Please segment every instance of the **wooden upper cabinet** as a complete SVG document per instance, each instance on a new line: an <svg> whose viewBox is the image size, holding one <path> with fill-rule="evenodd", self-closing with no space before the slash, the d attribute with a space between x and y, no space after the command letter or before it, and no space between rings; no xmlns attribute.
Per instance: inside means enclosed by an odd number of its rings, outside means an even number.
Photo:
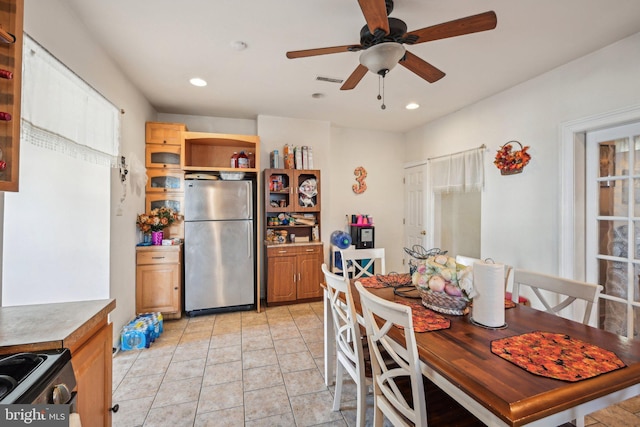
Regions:
<svg viewBox="0 0 640 427"><path fill-rule="evenodd" d="M19 188L20 121L21 103L21 85L23 30L23 0L8 0L2 2L0 9L0 25L5 36L0 36L0 56L1 60L0 69L6 72L4 76L11 74L12 78L0 78L0 91L2 95L0 99L0 110L3 114L0 123L0 192L5 191L17 192ZM15 41L5 39L5 37L14 37Z"/></svg>
<svg viewBox="0 0 640 427"><path fill-rule="evenodd" d="M146 143L158 144L181 145L181 132L186 130L186 125L179 123L146 122Z"/></svg>

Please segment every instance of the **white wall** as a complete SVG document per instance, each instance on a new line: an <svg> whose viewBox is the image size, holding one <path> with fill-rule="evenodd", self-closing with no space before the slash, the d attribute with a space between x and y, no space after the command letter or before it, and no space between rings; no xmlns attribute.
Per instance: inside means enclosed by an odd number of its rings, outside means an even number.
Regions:
<svg viewBox="0 0 640 427"><path fill-rule="evenodd" d="M559 272L558 259L560 215L560 139L559 128L564 122L639 104L640 97L640 37L639 33L466 108L407 133L407 161L417 160L476 147L483 143L490 147L485 158L486 176L485 190L482 195L482 257L489 257L519 267L555 274ZM530 147L532 159L522 174L502 177L492 163L496 151L502 144L515 139Z"/></svg>
<svg viewBox="0 0 640 427"><path fill-rule="evenodd" d="M72 13L64 2L57 0L40 1L36 0L25 0L25 31L77 74L113 103L125 111L121 118L121 153L131 158L131 153L144 162L144 122L156 119L156 113L148 102L111 60L100 46L96 44L87 31L83 23ZM135 310L135 248L137 237L135 222L137 213L144 211L144 194L135 193L127 184L127 194L122 206L122 216L117 216L116 211L123 193L116 170L111 170L111 207L110 292L110 297L117 299L117 306L110 316L114 326L114 343L116 342L121 326L133 317ZM52 287L65 278L57 278L50 283ZM92 283L87 283L86 287L91 287ZM78 226L86 227L86 223ZM11 223L3 226L10 227Z"/></svg>
<svg viewBox="0 0 640 427"><path fill-rule="evenodd" d="M325 184L323 202L329 198L330 204L328 217L323 217L325 241L329 242L329 235L333 230L345 228L345 215L358 214L366 214L373 217L375 228L375 246L385 248L386 270L398 272L409 271L402 266L403 250L403 227L404 201L403 178L404 140L401 134L396 133L333 127L331 132L330 173L328 190ZM367 171L366 183L368 189L359 195L353 192L352 185L356 184L354 169L361 166Z"/></svg>
<svg viewBox="0 0 640 427"><path fill-rule="evenodd" d="M189 131L247 135L257 135L257 127L256 120L248 119L240 119L190 115L179 114L159 113L156 121L171 123L184 123Z"/></svg>
<svg viewBox="0 0 640 427"><path fill-rule="evenodd" d="M6 193L4 215L7 226L4 232L4 242L2 286L2 301L4 306L104 299L109 297L109 260L110 166L99 165L42 147L37 146L24 138L21 142L20 192Z"/></svg>
<svg viewBox="0 0 640 427"><path fill-rule="evenodd" d="M285 144L313 146L314 168L321 169L321 213L322 217L321 238L325 245L325 262L329 263L329 237L332 231L345 228L345 215L363 213L374 216L376 246L387 248L387 271L402 271L402 231L403 197L402 184L403 140L402 135L395 133L332 127L329 122L285 118L260 115L258 119L258 133L261 138L262 169L269 167L269 153L276 148L281 152ZM366 181L368 190L359 196L352 192L352 185L356 183L353 172L357 166L362 166L369 172Z"/></svg>

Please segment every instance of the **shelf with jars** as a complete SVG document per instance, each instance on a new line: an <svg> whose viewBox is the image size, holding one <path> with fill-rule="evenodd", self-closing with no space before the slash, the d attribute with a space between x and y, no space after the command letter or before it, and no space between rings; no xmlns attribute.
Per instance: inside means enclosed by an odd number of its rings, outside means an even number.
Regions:
<svg viewBox="0 0 640 427"><path fill-rule="evenodd" d="M2 59L0 67L0 89L3 95L0 101L0 192L6 191L17 192L19 188L20 120L21 106L22 58L23 36L23 21L24 9L23 0L10 0L5 2L0 9L0 55Z"/></svg>
<svg viewBox="0 0 640 427"><path fill-rule="evenodd" d="M295 303L305 301L319 300L322 296L322 289L320 285L322 278L321 266L323 262L323 245L320 239L321 213L320 196L320 170L280 169L266 169L264 173L265 215L265 233L267 280L267 303L271 305Z"/></svg>
<svg viewBox="0 0 640 427"><path fill-rule="evenodd" d="M268 244L275 244L309 242L319 241L321 220L320 189L320 170L272 169L266 169L264 173L265 189L265 239Z"/></svg>
<svg viewBox="0 0 640 427"><path fill-rule="evenodd" d="M245 172L257 173L260 162L259 156L260 150L260 138L256 135L242 135L195 132L182 132L182 149L183 153L181 167L183 171L203 171L236 172L240 169ZM246 157L246 163L239 161L234 164L232 159L235 155L237 159L242 151Z"/></svg>

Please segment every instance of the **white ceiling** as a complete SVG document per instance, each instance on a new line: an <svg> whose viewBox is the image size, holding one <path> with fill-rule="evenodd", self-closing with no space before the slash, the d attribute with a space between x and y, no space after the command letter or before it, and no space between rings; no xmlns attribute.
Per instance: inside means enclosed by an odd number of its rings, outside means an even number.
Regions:
<svg viewBox="0 0 640 427"><path fill-rule="evenodd" d="M496 11L498 24L495 30L410 46L406 48L445 72L447 76L431 85L403 67L396 67L385 77L385 110L380 109L378 76L368 73L354 90L340 91L340 84L316 81L317 76L346 79L358 64L359 53L350 52L287 60L286 51L336 46L359 43L359 33L365 21L356 0L64 0L86 25L90 32L159 112L222 117L255 119L258 114L329 121L338 126L393 131L406 131L473 103L640 31L640 0L397 0L390 16L402 19L410 31L490 10ZM192 87L187 80L197 76L209 81L205 88ZM234 41L244 41L248 48L239 52L231 46ZM421 109L408 111L404 107L410 101L420 103ZM314 93L325 94L319 99L311 98Z"/></svg>

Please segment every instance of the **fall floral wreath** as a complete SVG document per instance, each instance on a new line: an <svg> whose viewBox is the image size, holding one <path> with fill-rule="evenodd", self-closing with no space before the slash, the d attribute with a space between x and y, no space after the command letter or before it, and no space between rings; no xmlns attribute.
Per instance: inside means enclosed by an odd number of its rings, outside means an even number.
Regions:
<svg viewBox="0 0 640 427"><path fill-rule="evenodd" d="M495 158L494 163L503 175L518 173L522 172L522 169L529 163L531 156L527 151L530 146L525 146L523 147L521 143L517 141L509 141L500 148L497 153ZM519 144L520 150L513 151L513 143Z"/></svg>

